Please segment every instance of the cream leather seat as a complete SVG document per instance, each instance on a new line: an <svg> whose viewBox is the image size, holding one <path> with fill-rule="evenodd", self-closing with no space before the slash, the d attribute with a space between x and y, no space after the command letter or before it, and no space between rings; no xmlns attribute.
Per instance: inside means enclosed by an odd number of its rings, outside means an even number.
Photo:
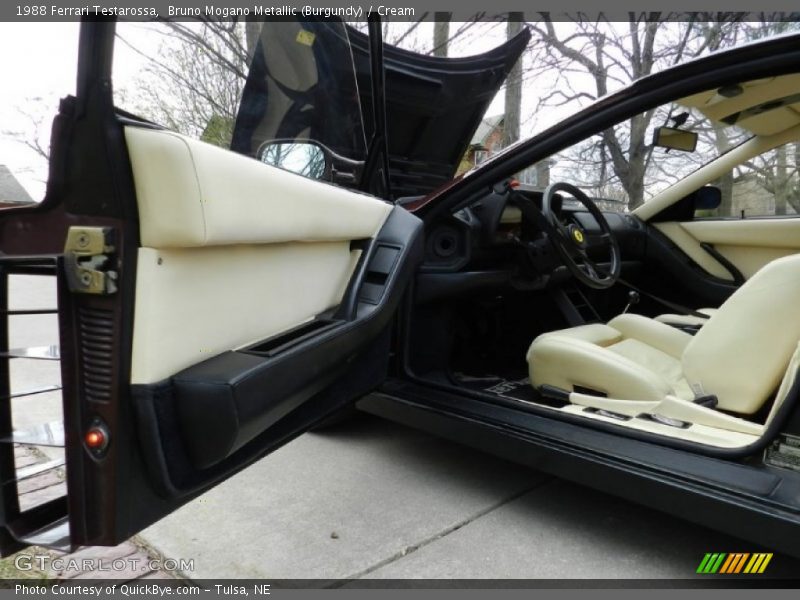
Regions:
<svg viewBox="0 0 800 600"><path fill-rule="evenodd" d="M620 315L606 324L591 324L542 334L534 340L527 354L531 382L536 387L548 384L571 392L585 388L606 394L610 398L634 401L661 401L668 395L688 400L705 395L717 395L718 408L742 414L751 414L757 411L777 388L800 339L800 254L772 261L752 277L723 304L694 336L656 320L633 314Z"/></svg>

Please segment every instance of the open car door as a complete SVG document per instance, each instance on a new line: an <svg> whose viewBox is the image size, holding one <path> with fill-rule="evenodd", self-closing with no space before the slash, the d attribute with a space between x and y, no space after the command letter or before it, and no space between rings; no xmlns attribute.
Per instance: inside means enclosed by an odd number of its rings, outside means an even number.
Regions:
<svg viewBox="0 0 800 600"><path fill-rule="evenodd" d="M188 138L118 111L113 104L111 78L115 23L85 21L81 27L77 95L63 100L53 128L51 165L46 196L42 204L0 212L0 266L4 293L9 276L25 273L57 280L60 349L9 349L7 322L18 314L3 305L0 441L1 512L0 549L4 555L31 544L67 549L78 545L115 545L288 441L383 381L388 366L391 318L422 254L421 222L405 210L374 197L305 177L241 154ZM13 431L11 411L25 408L11 403L27 391L10 389L9 363L32 357L61 361L64 419L29 431ZM30 508L19 505L20 465L15 463L14 442L65 446L67 494ZM291 32L300 47L312 48L319 37L299 30Z"/></svg>

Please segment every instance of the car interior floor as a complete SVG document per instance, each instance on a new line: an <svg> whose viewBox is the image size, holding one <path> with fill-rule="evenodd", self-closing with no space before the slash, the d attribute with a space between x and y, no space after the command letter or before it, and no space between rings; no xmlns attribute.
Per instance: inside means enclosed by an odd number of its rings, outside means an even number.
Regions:
<svg viewBox="0 0 800 600"><path fill-rule="evenodd" d="M445 300L416 307L410 336L409 363L413 372L424 379L446 385L525 402L560 407L565 403L542 397L529 383L526 352L532 340L540 333L567 325L546 295L522 292L501 293L489 291L453 301Z"/></svg>

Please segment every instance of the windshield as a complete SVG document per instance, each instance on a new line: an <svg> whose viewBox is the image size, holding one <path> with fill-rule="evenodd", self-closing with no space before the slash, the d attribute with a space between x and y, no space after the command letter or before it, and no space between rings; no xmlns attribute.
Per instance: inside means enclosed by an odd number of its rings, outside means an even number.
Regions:
<svg viewBox="0 0 800 600"><path fill-rule="evenodd" d="M244 88L231 143L231 150L263 160L271 142L279 141L286 142L311 141L322 145L338 155L353 160L364 160L366 153L364 129L350 43L344 23L339 21L303 22L264 23L262 28Z"/></svg>
<svg viewBox="0 0 800 600"><path fill-rule="evenodd" d="M678 101L636 116L602 132L551 157L547 164L550 181L569 181L580 187L605 210L626 212L634 209L665 189L753 136L753 133L739 126L712 120L698 108ZM661 143L672 143L662 134L673 133L673 137L684 135L695 143L681 149L678 144L668 147L658 145L656 137L661 128L669 128L662 131Z"/></svg>
<svg viewBox="0 0 800 600"><path fill-rule="evenodd" d="M718 179L706 182L720 189L721 201L713 216L747 216L792 214L800 210L800 186L797 182L800 153L796 133L800 124L800 73L744 81L697 93L639 114L566 149L519 174L520 181L543 189L553 181L567 181L580 187L604 209L622 212L632 211L676 183L752 138L757 138L759 150L754 154L720 163Z"/></svg>

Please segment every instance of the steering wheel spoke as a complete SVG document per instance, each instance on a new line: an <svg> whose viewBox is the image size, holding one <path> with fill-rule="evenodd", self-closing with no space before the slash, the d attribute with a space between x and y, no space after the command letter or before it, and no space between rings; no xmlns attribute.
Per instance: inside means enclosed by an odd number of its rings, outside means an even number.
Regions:
<svg viewBox="0 0 800 600"><path fill-rule="evenodd" d="M608 278L608 273L601 267L596 263L590 259L584 254L581 261L580 265L590 276L599 280L604 280Z"/></svg>

